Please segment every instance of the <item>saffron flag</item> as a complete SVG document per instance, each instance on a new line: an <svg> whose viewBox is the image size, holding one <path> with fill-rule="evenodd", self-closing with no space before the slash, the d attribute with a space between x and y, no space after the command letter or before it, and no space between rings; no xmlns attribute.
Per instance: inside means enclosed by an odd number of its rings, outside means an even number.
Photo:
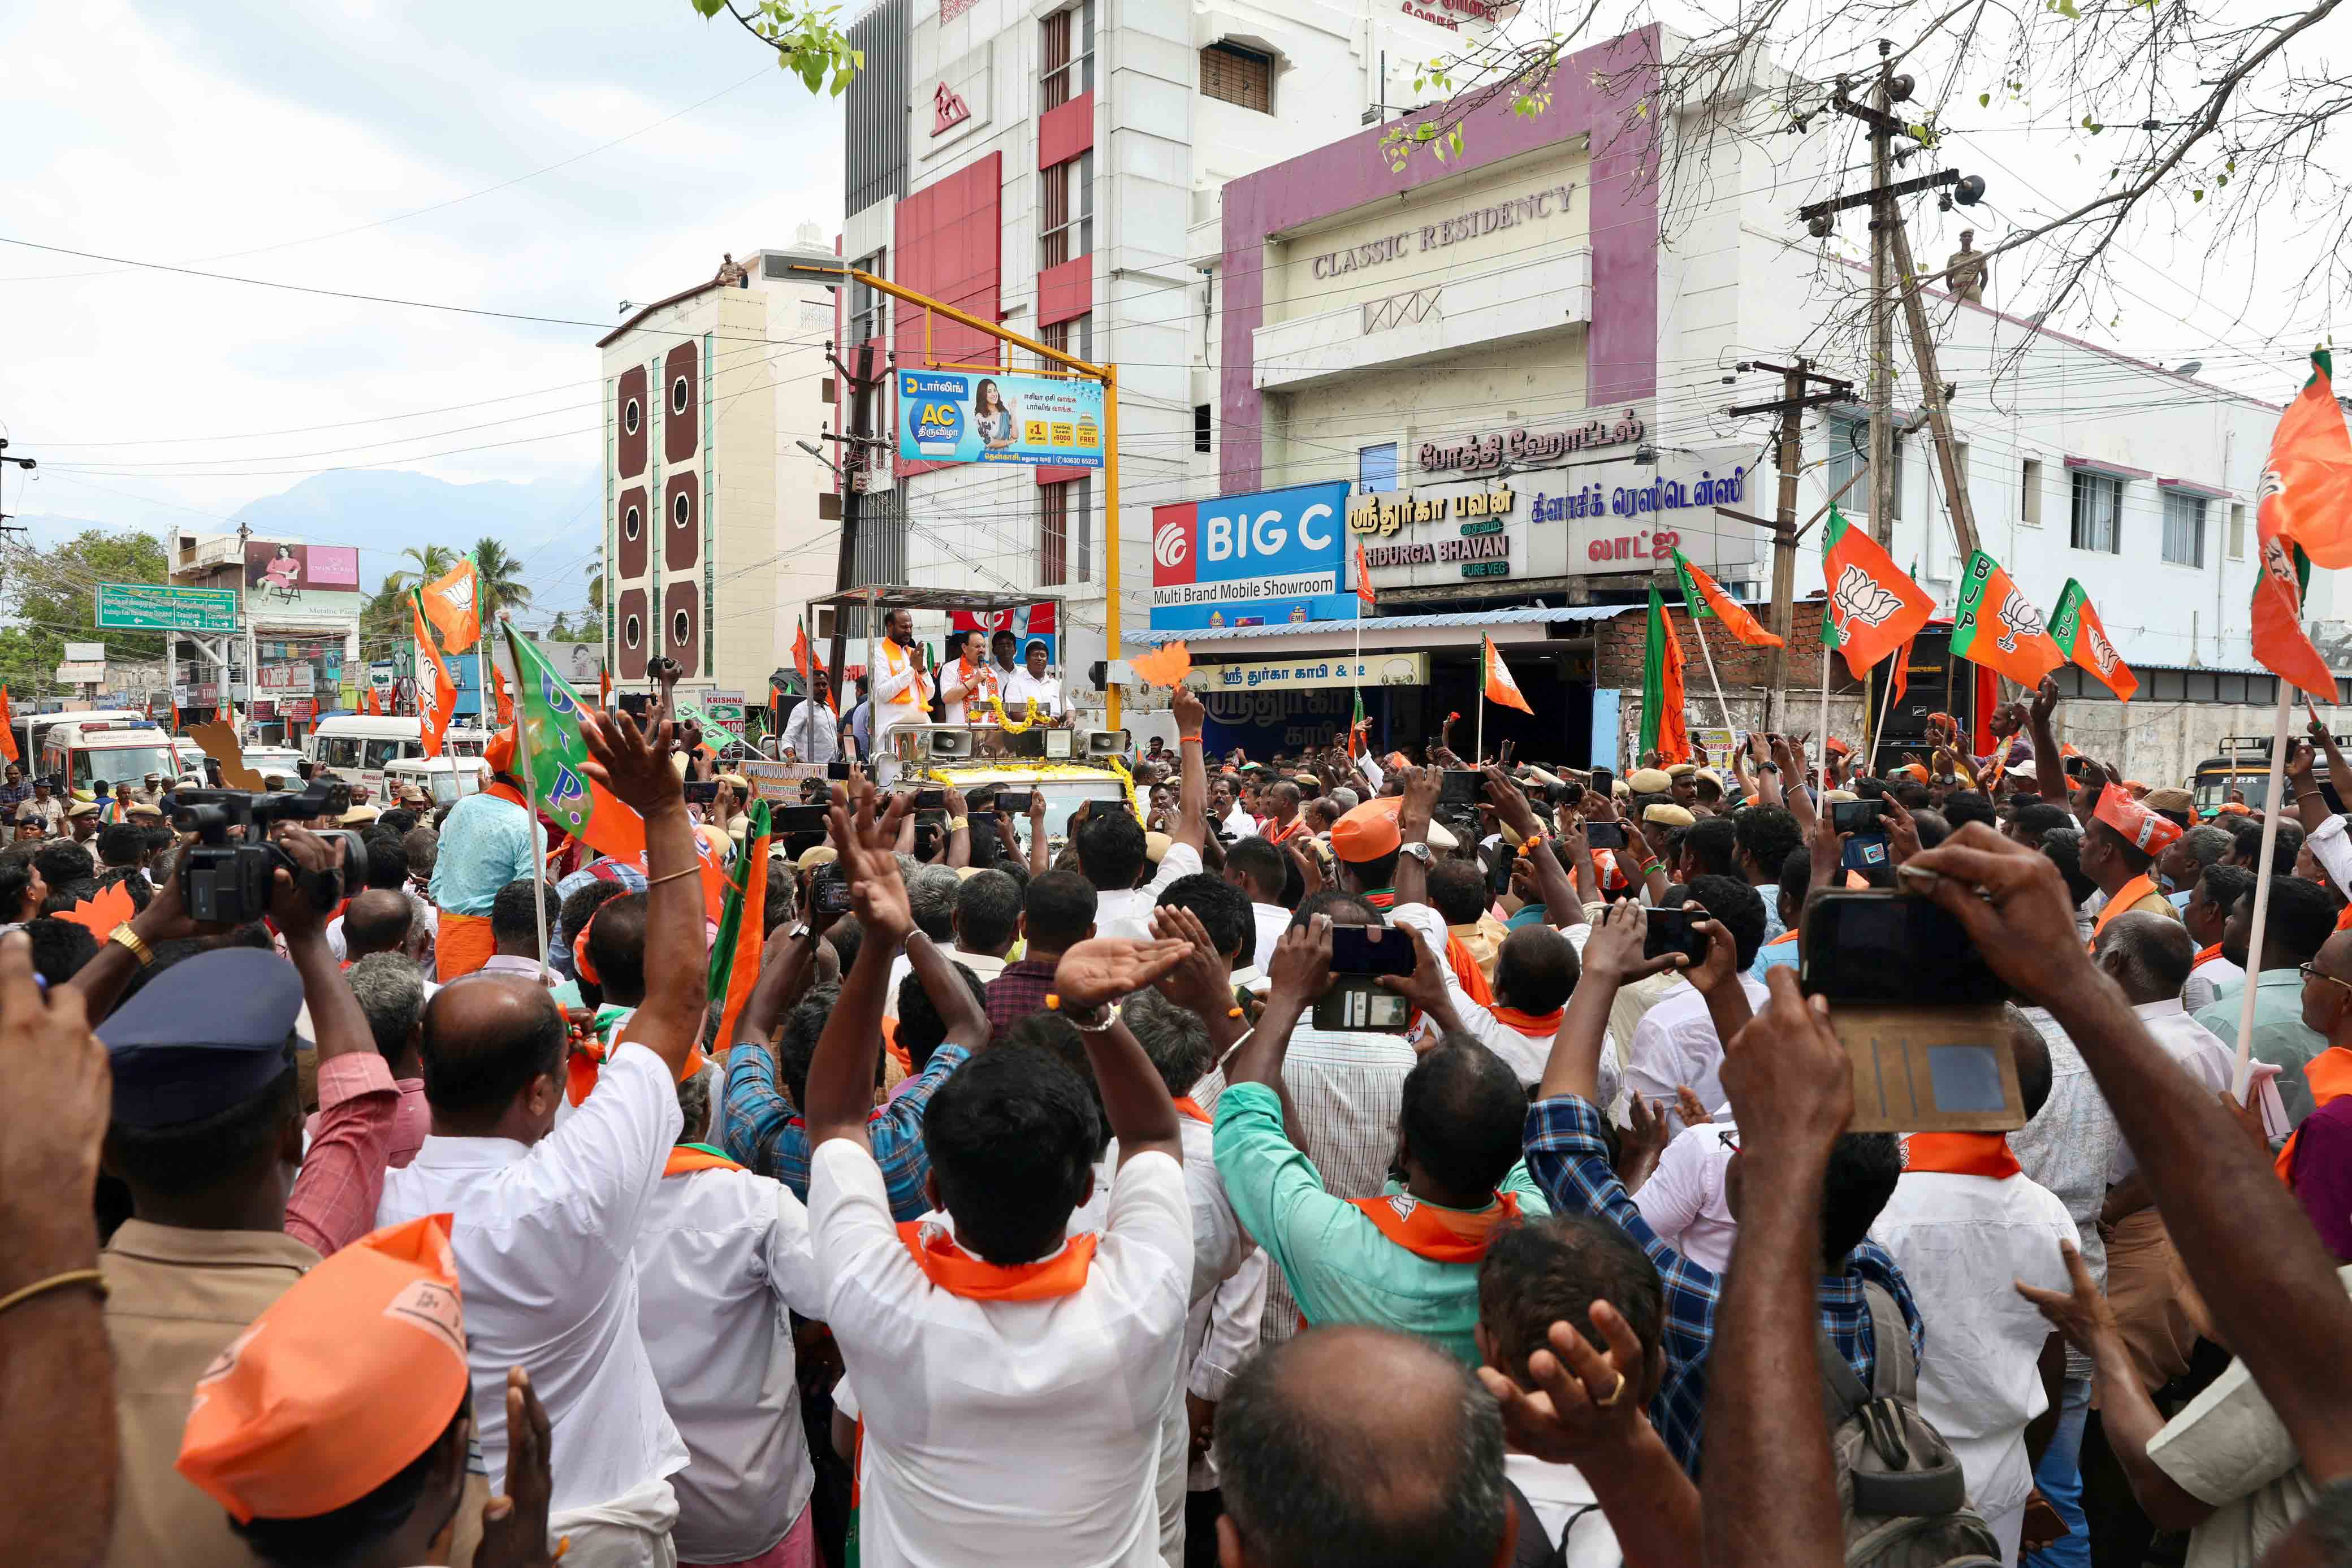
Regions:
<svg viewBox="0 0 2352 1568"><path fill-rule="evenodd" d="M1348 755L1352 758L1358 755L1360 747L1368 740L1370 722L1364 710L1360 688L1354 692L1352 714L1347 746Z"/></svg>
<svg viewBox="0 0 2352 1568"><path fill-rule="evenodd" d="M770 807L765 800L754 800L749 807L744 852L736 858L734 874L727 878L725 896L709 975L708 999L721 1009L721 1022L714 1044L722 1052L732 1043L736 1028L761 970L769 851L772 831Z"/></svg>
<svg viewBox="0 0 2352 1568"><path fill-rule="evenodd" d="M14 763L21 760L19 745L13 733L13 715L7 691L5 685L0 685L0 757Z"/></svg>
<svg viewBox="0 0 2352 1568"><path fill-rule="evenodd" d="M587 748L580 728L582 706L577 695L532 646L509 627L506 638L518 671L517 710L520 728L528 741L530 792L534 802L551 823L604 854L624 860L636 861L645 851L644 825L639 814L586 775Z"/></svg>
<svg viewBox="0 0 2352 1568"><path fill-rule="evenodd" d="M1132 656L1129 662L1133 675L1144 684L1171 689L1181 683L1192 665L1187 644L1179 639L1158 649Z"/></svg>
<svg viewBox="0 0 2352 1568"><path fill-rule="evenodd" d="M2105 685L2120 701L2130 701L2139 684L2133 671L2122 661L2104 631L2104 626L2079 580L2068 580L2049 624L2052 640L2070 660Z"/></svg>
<svg viewBox="0 0 2352 1568"><path fill-rule="evenodd" d="M1356 580L1355 591L1365 612L1370 612L1376 608L1376 592L1371 582L1370 568L1362 542L1360 538L1354 545L1354 562Z"/></svg>
<svg viewBox="0 0 2352 1568"><path fill-rule="evenodd" d="M2066 656L2049 633L2040 612L1990 555L1979 549L1969 557L1959 594L1950 648L1955 654L1988 668L2029 689L2037 687L2045 675L2066 662Z"/></svg>
<svg viewBox="0 0 2352 1568"><path fill-rule="evenodd" d="M2257 520L2260 568L2252 599L2252 652L2260 664L2313 696L2335 700L2335 680L2302 625L2304 594L2312 561L2333 568L2352 565L2352 439L2332 390L2332 360L2326 350L2314 351L2312 376L2282 416L2258 488Z"/></svg>
<svg viewBox="0 0 2352 1568"><path fill-rule="evenodd" d="M415 595L415 682L422 727L422 745L425 758L437 758L442 754L444 736L452 717L457 688L427 629L421 595Z"/></svg>
<svg viewBox="0 0 2352 1568"><path fill-rule="evenodd" d="M1490 637L1482 637L1482 694L1485 700L1517 709L1533 716L1532 710L1504 663Z"/></svg>
<svg viewBox="0 0 2352 1568"><path fill-rule="evenodd" d="M1677 548L1672 553L1685 604L1694 620L1713 617L1721 621L1726 630L1746 646L1781 647L1783 640L1759 624L1746 609L1731 599L1710 575L1688 560Z"/></svg>
<svg viewBox="0 0 2352 1568"><path fill-rule="evenodd" d="M1841 651L1854 679L1861 680L1864 673L1915 635L1932 615L1934 602L1909 577L1906 576L1865 530L1853 528L1832 505L1824 536L1823 560L1828 598L1822 622L1823 645Z"/></svg>
<svg viewBox="0 0 2352 1568"><path fill-rule="evenodd" d="M1908 668L1916 637L1905 641L1893 670L1891 701L1900 703L1907 689Z"/></svg>
<svg viewBox="0 0 2352 1568"><path fill-rule="evenodd" d="M1663 765L1692 760L1692 749L1687 726L1683 655L1654 582L1650 590L1639 752L1645 758L1654 751Z"/></svg>
<svg viewBox="0 0 2352 1568"><path fill-rule="evenodd" d="M489 671L495 703L496 726L501 728L512 726L515 721L513 702L501 672L495 662L487 653L479 656Z"/></svg>
<svg viewBox="0 0 2352 1568"><path fill-rule="evenodd" d="M813 690L812 673L812 650L808 639L804 621L796 619L796 630L792 650L793 664L802 682L803 694Z"/></svg>
<svg viewBox="0 0 2352 1568"><path fill-rule="evenodd" d="M440 632L442 643L450 653L465 653L479 641L481 631L478 600L478 577L471 557L461 559L455 568L420 591L425 615Z"/></svg>

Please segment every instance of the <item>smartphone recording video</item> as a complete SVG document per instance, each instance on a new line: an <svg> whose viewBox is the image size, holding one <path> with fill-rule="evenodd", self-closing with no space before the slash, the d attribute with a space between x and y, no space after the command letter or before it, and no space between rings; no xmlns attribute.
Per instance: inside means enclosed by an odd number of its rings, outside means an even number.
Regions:
<svg viewBox="0 0 2352 1568"><path fill-rule="evenodd" d="M1440 805L1474 806L1483 799L1483 778L1476 770L1448 768L1442 771L1438 801Z"/></svg>
<svg viewBox="0 0 2352 1568"><path fill-rule="evenodd" d="M1833 830L1840 834L1876 831L1885 817L1885 800L1880 799L1832 801L1832 819Z"/></svg>
<svg viewBox="0 0 2352 1568"><path fill-rule="evenodd" d="M1612 796L1614 785L1614 776L1609 768L1596 768L1590 772L1590 788L1605 800Z"/></svg>
<svg viewBox="0 0 2352 1568"><path fill-rule="evenodd" d="M1016 816L1024 815L1032 809L1033 790L999 789L994 798L995 805L999 811Z"/></svg>
<svg viewBox="0 0 2352 1568"><path fill-rule="evenodd" d="M1385 975L1401 976L1412 973L1416 960L1411 934L1403 929L1358 925L1335 925L1331 927L1333 968L1336 973L1374 976Z"/></svg>
<svg viewBox="0 0 2352 1568"><path fill-rule="evenodd" d="M1969 1007L1999 1004L2007 998L2007 989L1988 966L1958 920L1928 898L1916 894L1841 891L1820 893L1809 904L1803 916L1804 941L1800 979L1806 993L1822 995L1832 1003Z"/></svg>
<svg viewBox="0 0 2352 1568"><path fill-rule="evenodd" d="M1695 914L1685 909L1650 909L1645 921L1644 958L1654 958L1675 953L1686 954L1691 968L1705 963L1709 946L1709 933L1693 930L1693 922L1707 919L1704 912Z"/></svg>
<svg viewBox="0 0 2352 1568"><path fill-rule="evenodd" d="M1622 822L1604 821L1588 821L1584 825L1587 844L1590 849L1624 850L1628 842L1627 831Z"/></svg>
<svg viewBox="0 0 2352 1568"><path fill-rule="evenodd" d="M1362 976L1340 975L1312 1008L1311 1025L1319 1030L1402 1032L1410 1026L1411 1008L1405 998L1378 987L1370 978Z"/></svg>

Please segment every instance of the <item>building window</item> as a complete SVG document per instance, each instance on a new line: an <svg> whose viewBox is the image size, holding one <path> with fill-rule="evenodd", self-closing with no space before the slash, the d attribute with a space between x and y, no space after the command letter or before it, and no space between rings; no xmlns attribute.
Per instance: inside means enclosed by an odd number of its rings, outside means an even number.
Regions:
<svg viewBox="0 0 2352 1568"><path fill-rule="evenodd" d="M1271 56L1222 41L1205 47L1200 53L1201 90L1204 96L1263 113L1272 114L1271 97L1275 64Z"/></svg>
<svg viewBox="0 0 2352 1568"><path fill-rule="evenodd" d="M1193 408L1193 448L1196 453L1204 454L1211 452L1213 444L1213 403L1198 403Z"/></svg>
<svg viewBox="0 0 2352 1568"><path fill-rule="evenodd" d="M1077 4L1044 19L1042 26L1041 83L1043 110L1050 110L1094 90L1094 0L1082 0Z"/></svg>
<svg viewBox="0 0 2352 1568"><path fill-rule="evenodd" d="M691 501L687 493L681 490L673 497L674 526L683 528L689 526L692 519Z"/></svg>
<svg viewBox="0 0 2352 1568"><path fill-rule="evenodd" d="M1042 587L1090 580L1090 481L1089 477L1038 486L1039 509L1038 581Z"/></svg>
<svg viewBox="0 0 2352 1568"><path fill-rule="evenodd" d="M2122 481L2116 476L2078 470L2073 475L2071 544L2074 549L2110 554L2120 554L2119 520Z"/></svg>
<svg viewBox="0 0 2352 1568"><path fill-rule="evenodd" d="M2245 507L2239 503L2232 503L2230 508L2228 529L2227 553L2231 559L2243 559L2245 553Z"/></svg>
<svg viewBox="0 0 2352 1568"><path fill-rule="evenodd" d="M1862 421L1832 420L1829 424L1830 453L1827 470L1828 490L1843 513L1866 515L1872 510L1874 486L1868 475L1868 424ZM1900 519L1903 486L1903 453L1899 439L1891 445L1892 493L1891 517ZM1853 479L1852 487L1838 492ZM1865 476L1854 481L1856 473Z"/></svg>
<svg viewBox="0 0 2352 1568"><path fill-rule="evenodd" d="M624 625L624 638L626 646L634 648L639 645L642 634L640 618L633 614L625 618Z"/></svg>
<svg viewBox="0 0 2352 1568"><path fill-rule="evenodd" d="M631 435L638 434L642 421L639 401L632 397L625 405L623 422L625 433Z"/></svg>
<svg viewBox="0 0 2352 1568"><path fill-rule="evenodd" d="M673 382L671 402L673 414L682 415L687 413L690 395L688 379L681 374Z"/></svg>
<svg viewBox="0 0 2352 1568"><path fill-rule="evenodd" d="M1090 150L1041 172L1042 197L1040 222L1042 270L1092 253L1094 152Z"/></svg>
<svg viewBox="0 0 2352 1568"><path fill-rule="evenodd" d="M624 520L625 538L633 541L638 538L641 529L641 520L639 508L634 506L625 509Z"/></svg>
<svg viewBox="0 0 2352 1568"><path fill-rule="evenodd" d="M2042 524L2042 465L2039 460L2026 459L2021 465L2021 520L2026 526L2040 528Z"/></svg>
<svg viewBox="0 0 2352 1568"><path fill-rule="evenodd" d="M850 292L848 342L855 345L884 338L887 335L887 296L862 283L853 280ZM879 249L852 264L854 268L877 277L886 277L887 250Z"/></svg>
<svg viewBox="0 0 2352 1568"><path fill-rule="evenodd" d="M1042 329L1041 340L1046 346L1081 361L1093 363L1091 316L1090 312L1058 322L1049 324Z"/></svg>
<svg viewBox="0 0 2352 1568"><path fill-rule="evenodd" d="M692 623L687 612L681 610L674 613L672 629L673 642L681 646L686 645L689 640Z"/></svg>
<svg viewBox="0 0 2352 1568"><path fill-rule="evenodd" d="M1388 443L1359 448L1359 490L1368 495L1392 491L1397 488L1398 448L1396 443Z"/></svg>
<svg viewBox="0 0 2352 1568"><path fill-rule="evenodd" d="M2162 558L2166 562L2201 569L2204 556L2207 502L2204 497L2170 491L2164 495Z"/></svg>

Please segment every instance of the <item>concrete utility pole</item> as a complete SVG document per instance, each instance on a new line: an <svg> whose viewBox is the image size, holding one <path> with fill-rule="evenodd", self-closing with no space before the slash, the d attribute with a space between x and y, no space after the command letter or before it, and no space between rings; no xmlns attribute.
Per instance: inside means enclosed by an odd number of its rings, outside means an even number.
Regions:
<svg viewBox="0 0 2352 1568"><path fill-rule="evenodd" d="M1778 401L1736 405L1725 411L1730 416L1777 413L1780 422L1776 465L1779 474L1778 505L1772 527L1774 546L1770 628L1783 644L1769 651L1768 668L1768 730L1784 730L1783 699L1785 691L1787 646L1793 635L1794 574L1800 530L1796 522L1799 480L1801 468L1801 424L1805 409L1852 400L1852 383L1813 371L1811 360L1799 356L1790 365L1743 361L1738 370L1773 371L1782 376L1782 396ZM1826 390L1809 393L1808 384L1822 382Z"/></svg>
<svg viewBox="0 0 2352 1568"><path fill-rule="evenodd" d="M1894 218L1889 239L1902 289L1902 301L1937 458L1945 497L1963 563L1979 549L1971 504L1965 478L1958 467L1943 383L1902 217Z"/></svg>
<svg viewBox="0 0 2352 1568"><path fill-rule="evenodd" d="M874 373L874 350L870 344L861 344L855 351L856 372L853 375L836 357L829 356L846 390L849 412L846 443L839 472L844 485L835 589L840 593L855 586L855 561L871 449L874 444L872 423L873 402L866 394L878 385ZM846 633L845 607L836 604L827 662L835 701L845 715L856 700L843 680ZM870 640L875 629L867 628Z"/></svg>
<svg viewBox="0 0 2352 1568"><path fill-rule="evenodd" d="M1896 497L1896 476L1893 457L1893 308L1891 234L1900 222L1893 198L1887 193L1892 169L1891 88L1886 58L1892 46L1880 41L1881 64L1871 99L1875 116L1869 121L1872 167L1871 272L1872 276L1869 448L1873 531L1880 546L1891 548Z"/></svg>

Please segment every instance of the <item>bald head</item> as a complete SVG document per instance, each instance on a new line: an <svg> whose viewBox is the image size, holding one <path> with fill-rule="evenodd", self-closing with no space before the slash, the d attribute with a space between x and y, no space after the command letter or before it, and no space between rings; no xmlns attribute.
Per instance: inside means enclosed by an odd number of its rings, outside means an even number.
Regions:
<svg viewBox="0 0 2352 1568"><path fill-rule="evenodd" d="M413 912L404 894L386 889L369 889L355 896L345 910L343 927L347 959L354 960L373 954L399 951L409 935Z"/></svg>
<svg viewBox="0 0 2352 1568"><path fill-rule="evenodd" d="M1225 1517L1219 1524L1221 1561L1231 1568L1490 1568L1500 1552L1509 1521L1499 1412L1461 1364L1421 1341L1375 1327L1340 1326L1311 1330L1250 1360L1230 1385L1218 1413L1214 1448L1224 1487Z"/></svg>
<svg viewBox="0 0 2352 1568"><path fill-rule="evenodd" d="M1295 783L1286 780L1276 783L1266 790L1264 797L1268 808L1269 814L1276 821L1286 823L1295 816L1302 798L1302 792Z"/></svg>
<svg viewBox="0 0 2352 1568"><path fill-rule="evenodd" d="M2116 915L2094 940L2094 956L2102 969L2119 985L2134 1006L2178 999L2195 964L2196 945L2180 921L2151 912L2134 912Z"/></svg>
<svg viewBox="0 0 2352 1568"><path fill-rule="evenodd" d="M486 1135L493 1132L530 1144L551 1127L567 1040L562 1015L544 987L518 976L478 972L442 987L426 1006L420 1050L426 1095L436 1132L454 1135Z"/></svg>

